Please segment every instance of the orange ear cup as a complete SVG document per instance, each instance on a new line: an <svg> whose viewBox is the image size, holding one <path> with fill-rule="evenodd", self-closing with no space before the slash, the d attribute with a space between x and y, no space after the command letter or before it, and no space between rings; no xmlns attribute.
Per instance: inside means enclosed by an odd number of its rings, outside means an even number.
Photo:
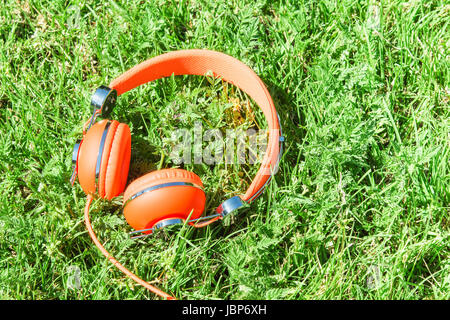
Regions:
<svg viewBox="0 0 450 320"><path fill-rule="evenodd" d="M97 194L101 197L109 200L118 195L124 190L127 179L131 152L131 136L129 127L125 124L120 123L116 121L102 120L91 127L87 132L80 147L77 163L78 163L78 176L80 184L84 192L88 194ZM95 174L98 169L98 175Z"/></svg>
<svg viewBox="0 0 450 320"><path fill-rule="evenodd" d="M168 219L180 219L187 220L191 213L190 219L195 219L201 216L204 210L206 198L201 180L196 174L182 169L161 169L147 174L137 179L130 184L125 191L123 200L124 208L123 210L125 218L130 225L136 230L148 229L153 227L158 223Z"/></svg>

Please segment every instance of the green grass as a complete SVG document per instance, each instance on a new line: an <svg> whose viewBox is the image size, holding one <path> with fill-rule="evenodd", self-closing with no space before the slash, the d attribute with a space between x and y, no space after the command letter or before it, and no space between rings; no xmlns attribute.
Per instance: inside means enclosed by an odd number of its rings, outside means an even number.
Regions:
<svg viewBox="0 0 450 320"><path fill-rule="evenodd" d="M94 228L107 248L133 272L179 298L202 299L450 299L449 173L450 29L450 6L444 1L166 1L112 1L102 5L99 1L2 1L0 10L0 299L152 299L156 298L122 274L103 257L91 241L84 226L82 213L86 198L77 182L73 189L70 184L72 146L81 135L82 123L91 115L90 96L99 85L106 84L132 66L166 51L193 48L206 48L230 54L253 68L266 84L276 104L287 141L279 171L264 194L247 209L229 219L200 230L188 228L161 232L146 240L128 241L130 228L123 218L120 197L111 202L95 201L91 213ZM245 112L241 120L232 107L253 105L244 94L198 77L176 77L157 81L121 96L111 117L130 125L132 133L132 162L129 181L149 171L173 166L169 157L171 132L176 128L191 128L198 119L205 128L248 128L265 124L260 112ZM257 166L185 165L201 176L206 188L209 212L224 198L244 192ZM80 268L81 289L69 289L68 280L73 266Z"/></svg>

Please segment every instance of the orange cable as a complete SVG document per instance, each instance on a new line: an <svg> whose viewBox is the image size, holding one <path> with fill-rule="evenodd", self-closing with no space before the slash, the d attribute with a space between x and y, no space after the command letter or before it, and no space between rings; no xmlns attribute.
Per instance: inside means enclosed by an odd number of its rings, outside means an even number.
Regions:
<svg viewBox="0 0 450 320"><path fill-rule="evenodd" d="M206 226L218 220L224 218L221 216L217 216L219 217L216 217L204 222L196 223L192 224L193 227L197 228L201 228Z"/></svg>
<svg viewBox="0 0 450 320"><path fill-rule="evenodd" d="M97 238L92 228L89 217L89 209L93 199L91 195L87 195L87 201L84 212L84 217L86 226L90 236L98 248L107 259L126 275L152 292L166 299L171 300L176 300L175 298L155 287L146 282L134 274L117 261L103 246Z"/></svg>
<svg viewBox="0 0 450 320"><path fill-rule="evenodd" d="M100 109L96 109L98 110L95 110L94 114L83 124L83 137L86 134L87 128L91 121L93 117L96 117L99 113L100 115L101 110Z"/></svg>

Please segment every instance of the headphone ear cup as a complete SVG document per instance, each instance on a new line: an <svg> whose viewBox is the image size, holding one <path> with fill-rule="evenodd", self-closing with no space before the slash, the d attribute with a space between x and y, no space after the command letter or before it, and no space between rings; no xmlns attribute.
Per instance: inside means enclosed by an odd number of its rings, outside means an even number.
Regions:
<svg viewBox="0 0 450 320"><path fill-rule="evenodd" d="M102 120L91 127L86 134L80 146L77 161L79 182L83 190L86 194L98 194L98 196L109 200L123 192L127 181L131 151L131 135L128 125L116 121Z"/></svg>
<svg viewBox="0 0 450 320"><path fill-rule="evenodd" d="M122 123L118 123L116 130L110 134L112 135L109 153L105 167L101 166L104 171L104 175L101 176L100 183L101 188L99 190L100 196L109 200L119 195L124 191L128 176L131 153L131 133L128 125ZM105 144L105 154L108 151Z"/></svg>
<svg viewBox="0 0 450 320"><path fill-rule="evenodd" d="M204 210L206 199L201 180L196 174L182 169L164 169L149 173L137 179L130 184L125 191L123 201L125 219L135 230L139 230L151 228L156 224L167 219L179 219L186 220L191 213L190 219L195 219L201 216Z"/></svg>

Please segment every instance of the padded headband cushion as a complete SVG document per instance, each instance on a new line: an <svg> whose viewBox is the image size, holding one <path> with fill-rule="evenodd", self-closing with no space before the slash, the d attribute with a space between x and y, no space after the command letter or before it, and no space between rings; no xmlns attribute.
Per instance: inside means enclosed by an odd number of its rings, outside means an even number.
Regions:
<svg viewBox="0 0 450 320"><path fill-rule="evenodd" d="M254 194L259 193L276 169L279 157L279 150L280 128L278 116L275 107L268 91L261 79L246 65L233 57L215 51L194 49L171 52L152 58L132 68L111 82L109 87L116 90L119 95L147 82L173 75L205 75L211 70L215 76L239 87L253 99L262 110L268 123L269 137L266 152L259 170L246 193L242 196L243 200L250 200Z"/></svg>

